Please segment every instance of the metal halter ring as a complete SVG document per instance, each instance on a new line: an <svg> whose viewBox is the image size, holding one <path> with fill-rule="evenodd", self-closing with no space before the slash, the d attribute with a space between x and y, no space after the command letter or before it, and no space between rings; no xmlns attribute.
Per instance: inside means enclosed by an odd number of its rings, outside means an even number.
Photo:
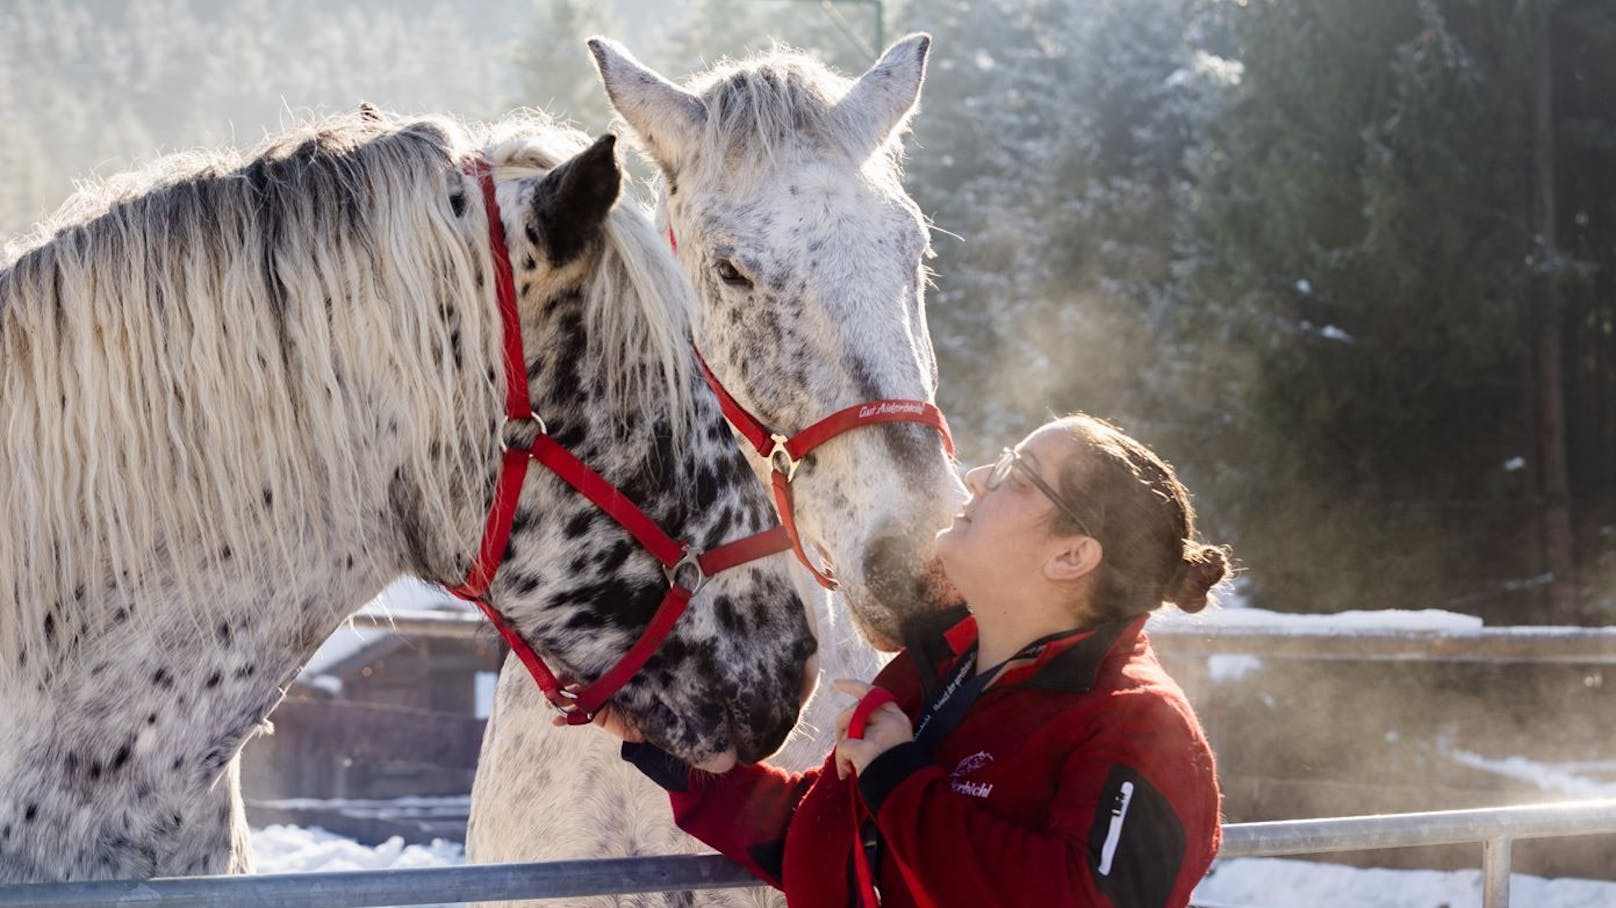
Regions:
<svg viewBox="0 0 1616 908"><path fill-rule="evenodd" d="M508 439L508 429L512 423L525 423L530 422L536 424L539 436L548 434L547 428L543 420L537 414L526 417L512 417L508 415L502 416L497 432L499 446L502 453L510 449Z"/></svg>
<svg viewBox="0 0 1616 908"><path fill-rule="evenodd" d="M686 548L678 561L671 565L664 565L663 569L670 587L682 587L694 594L704 586L708 578L700 563L700 553ZM694 583L682 582L681 575L694 571Z"/></svg>
<svg viewBox="0 0 1616 908"><path fill-rule="evenodd" d="M573 712L578 708L577 702L579 695L578 691L569 686L563 686L556 692L558 696L573 701L572 704L565 706L552 701L551 706L558 712L564 715Z"/></svg>
<svg viewBox="0 0 1616 908"><path fill-rule="evenodd" d="M778 433L771 436L774 443L768 455L771 465L775 471L785 476L788 482L792 480L797 469L800 464L799 460L793 458L787 448L788 438Z"/></svg>

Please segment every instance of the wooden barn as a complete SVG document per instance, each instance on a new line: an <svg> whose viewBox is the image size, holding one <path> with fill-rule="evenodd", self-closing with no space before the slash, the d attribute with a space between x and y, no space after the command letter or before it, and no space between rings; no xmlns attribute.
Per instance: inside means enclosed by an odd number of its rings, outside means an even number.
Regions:
<svg viewBox="0 0 1616 908"><path fill-rule="evenodd" d="M316 653L270 718L274 733L258 736L245 747L242 763L243 790L251 825L286 822L320 827L372 843L400 834L408 841L463 837L466 809L482 735L505 648L494 631L467 639L411 637L376 628L342 627ZM399 581L367 609L464 612L468 607L441 590L415 581Z"/></svg>

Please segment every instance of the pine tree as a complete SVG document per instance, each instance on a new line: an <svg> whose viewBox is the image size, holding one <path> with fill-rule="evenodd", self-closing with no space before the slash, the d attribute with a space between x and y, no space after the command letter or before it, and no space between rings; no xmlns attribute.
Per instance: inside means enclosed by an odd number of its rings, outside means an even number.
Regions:
<svg viewBox="0 0 1616 908"><path fill-rule="evenodd" d="M934 222L936 286L928 295L928 310L940 364L942 403L960 429L963 458L974 461L1027 424L1027 414L1041 411L1058 368L1043 351L1025 349L1026 334L1054 330L1042 292L1050 284L1049 223L1060 196L1052 162L1061 145L1065 119L1054 108L1060 66L1044 41L1043 4L997 0L915 0L905 8L899 29L930 32L934 39L906 177L921 207Z"/></svg>
<svg viewBox="0 0 1616 908"><path fill-rule="evenodd" d="M1616 523L1616 108L1609 89L1616 81L1616 7L1601 0L1559 0L1554 5L1549 36L1557 194L1557 256L1547 273L1553 277L1563 312L1567 456L1578 557L1577 574L1588 616L1608 624L1616 614Z"/></svg>
<svg viewBox="0 0 1616 908"><path fill-rule="evenodd" d="M850 76L859 74L875 60L872 54L873 31L857 45L839 30L835 20L819 4L797 0L690 0L683 21L662 46L648 49L647 59L677 80L683 74L700 71L725 58L737 59L781 44L807 52ZM842 17L844 4L839 4L834 14Z"/></svg>
<svg viewBox="0 0 1616 908"><path fill-rule="evenodd" d="M1520 24L1505 5L1364 0L1349 7L1318 0L1227 7L1245 66L1240 99L1209 136L1197 199L1195 245L1184 282L1188 297L1218 308L1219 320L1197 326L1221 332L1226 426L1214 443L1237 479L1214 490L1218 503L1236 514L1254 582L1266 600L1297 608L1439 606L1505 613L1531 565L1518 556L1527 489L1503 466L1522 454L1519 325L1531 241L1521 175L1530 171Z"/></svg>
<svg viewBox="0 0 1616 908"><path fill-rule="evenodd" d="M1197 388L1194 380L1166 367L1175 358L1160 324L1172 308L1173 272L1181 208L1186 204L1189 160L1206 121L1218 110L1234 65L1199 46L1198 7L1182 0L1047 0L982 4L932 0L910 4L906 27L930 29L937 39L911 175L924 208L964 242L939 232L939 288L930 296L949 411L979 439L1006 438L1052 413L1080 409L1114 418L1149 438L1153 423L1173 424L1169 410L1194 404L1179 385Z"/></svg>

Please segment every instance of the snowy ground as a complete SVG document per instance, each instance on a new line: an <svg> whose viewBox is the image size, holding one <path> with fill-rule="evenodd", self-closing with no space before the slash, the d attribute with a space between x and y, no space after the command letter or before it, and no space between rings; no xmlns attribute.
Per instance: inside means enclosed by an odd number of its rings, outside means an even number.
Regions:
<svg viewBox="0 0 1616 908"><path fill-rule="evenodd" d="M1361 869L1313 862L1270 859L1241 859L1220 862L1197 890L1196 899L1221 908L1464 908L1481 905L1481 870L1451 872ZM436 866L464 863L463 847L439 840L428 846L405 846L397 837L373 849L317 829L271 826L253 831L252 848L256 869L263 874ZM1616 883L1563 879L1553 880L1517 875L1512 879L1511 904L1528 908L1608 908L1616 904Z"/></svg>
<svg viewBox="0 0 1616 908"><path fill-rule="evenodd" d="M324 872L391 869L464 864L464 846L439 839L428 846L406 845L396 836L379 846L370 847L320 829L281 825L272 825L251 831L251 849L255 870L260 873Z"/></svg>
<svg viewBox="0 0 1616 908"><path fill-rule="evenodd" d="M1294 860L1248 858L1217 863L1208 878L1197 888L1195 897L1219 908L1296 908L1316 906L1335 908L1480 908L1483 899L1480 869L1449 872L1369 869ZM1511 904L1525 908L1608 908L1616 904L1616 883L1566 879L1549 880L1516 874L1511 880Z"/></svg>
<svg viewBox="0 0 1616 908"><path fill-rule="evenodd" d="M361 845L352 840L317 829L280 825L272 825L251 831L251 850L255 872L261 873L301 873L396 869L464 864L464 850L462 845L438 839L428 846L406 845L396 836L376 847ZM434 908L463 908L458 905L441 905Z"/></svg>

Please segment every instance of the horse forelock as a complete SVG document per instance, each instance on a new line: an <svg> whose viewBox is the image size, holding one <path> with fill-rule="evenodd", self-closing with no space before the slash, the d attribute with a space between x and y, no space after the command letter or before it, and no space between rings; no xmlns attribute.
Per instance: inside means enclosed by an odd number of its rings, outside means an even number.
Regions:
<svg viewBox="0 0 1616 908"><path fill-rule="evenodd" d="M702 99L708 112L694 159L707 163L709 178L724 178L734 189L751 189L761 181L778 178L778 167L794 167L804 155L845 161L863 171L864 177L901 193L902 128L874 147L858 123L836 107L855 83L806 54L778 44L773 50L741 60L726 60L695 76L686 87Z"/></svg>

